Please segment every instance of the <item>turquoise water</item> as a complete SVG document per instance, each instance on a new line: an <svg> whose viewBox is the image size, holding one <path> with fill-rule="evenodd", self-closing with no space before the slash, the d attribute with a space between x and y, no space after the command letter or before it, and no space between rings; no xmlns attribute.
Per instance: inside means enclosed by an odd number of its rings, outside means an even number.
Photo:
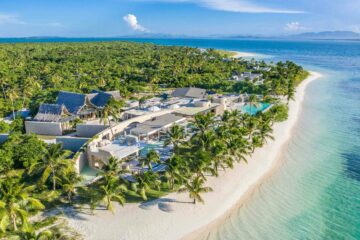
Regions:
<svg viewBox="0 0 360 240"><path fill-rule="evenodd" d="M140 156L142 157L146 157L148 153L152 150L154 150L158 151L158 152L162 150L164 146L164 142L163 142L159 141L161 142L151 143L140 143L140 148L141 148L140 152Z"/></svg>
<svg viewBox="0 0 360 240"><path fill-rule="evenodd" d="M98 175L99 171L98 171L94 169L89 166L85 166L82 170L80 174L83 179L82 179L81 183L84 184L89 182L95 179Z"/></svg>
<svg viewBox="0 0 360 240"><path fill-rule="evenodd" d="M266 181L245 205L233 212L222 225L215 229L211 229L206 239L217 240L229 239L234 240L242 239L247 240L267 239L274 240L303 239L360 239L360 42L316 41L299 42L295 41L252 40L206 40L176 39L174 40L145 40L154 43L169 45L183 45L226 49L260 53L269 57L265 61L272 61L289 59L303 65L308 69L324 73L324 78L313 82L309 85L304 103L304 107L293 137L284 155L284 164L271 178Z"/></svg>
<svg viewBox="0 0 360 240"><path fill-rule="evenodd" d="M324 73L324 78L313 82L309 85L304 103L304 107L293 137L284 155L284 165L254 193L251 200L235 211L222 225L215 229L211 229L206 239L217 240L229 239L234 240L242 239L247 240L268 239L272 240L305 239L360 239L360 42L322 41L242 40L171 39L126 39L139 42L150 42L166 45L179 45L226 49L260 53L267 56L266 61L291 60L303 65L310 70L314 70Z"/></svg>
<svg viewBox="0 0 360 240"><path fill-rule="evenodd" d="M255 115L256 113L261 112L265 110L269 107L270 107L270 104L268 103L260 103L257 105L251 106L248 104L244 105L242 108L242 112L245 112L251 115Z"/></svg>

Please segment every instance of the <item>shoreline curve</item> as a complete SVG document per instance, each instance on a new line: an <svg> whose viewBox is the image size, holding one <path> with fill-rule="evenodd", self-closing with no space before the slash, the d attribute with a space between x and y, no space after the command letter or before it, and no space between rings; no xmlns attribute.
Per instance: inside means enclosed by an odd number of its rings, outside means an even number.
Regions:
<svg viewBox="0 0 360 240"><path fill-rule="evenodd" d="M115 214L105 211L97 210L94 215L83 213L77 213L69 209L65 211L69 224L87 239L109 240L114 239L152 239L156 240L181 239L198 239L207 235L209 227L215 227L231 214L232 210L236 209L246 202L257 189L282 163L282 152L289 142L301 112L307 86L313 81L323 76L319 73L311 71L309 77L302 82L297 88L294 101L289 102L289 119L273 125L275 141L270 141L261 148L255 150L254 154L249 159L248 164L242 163L234 165L234 169L230 169L225 172L221 172L219 178L209 177L206 185L212 187L214 191L204 194L205 205L192 205L186 193L173 193L158 199L141 204L127 204L123 207L117 205Z"/></svg>
<svg viewBox="0 0 360 240"><path fill-rule="evenodd" d="M302 110L302 106L305 96L307 87L311 82L324 76L321 74L322 73L311 71L309 77L302 82L297 88L295 99L289 103L289 118L285 122L290 126L287 126L287 136L280 137L275 135L275 128L279 128L279 123L275 124L274 129L274 134L275 140L265 145L270 145L277 141L281 141L282 145L279 150L277 154L273 159L273 163L265 174L259 178L257 182L254 182L244 194L239 198L238 202L229 209L221 216L210 223L188 234L181 238L181 240L189 240L206 239L210 233L209 229L213 229L218 227L220 225L229 217L230 217L234 210L241 208L245 203L251 199L251 197L265 181L269 179L282 165L284 162L284 153L287 148L297 124ZM255 153L251 156L249 161L256 161L253 157L257 151L261 150L261 148L255 150Z"/></svg>

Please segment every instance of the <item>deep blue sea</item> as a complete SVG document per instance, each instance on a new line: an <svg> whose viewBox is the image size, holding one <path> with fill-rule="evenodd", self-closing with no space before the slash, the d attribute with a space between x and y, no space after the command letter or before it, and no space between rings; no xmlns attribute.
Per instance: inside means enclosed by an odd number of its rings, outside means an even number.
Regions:
<svg viewBox="0 0 360 240"><path fill-rule="evenodd" d="M256 53L267 61L292 60L308 69L320 72L325 76L321 79L313 82L309 85L304 103L304 107L293 137L285 154L284 163L271 178L266 181L245 205L238 209L217 228L209 230L209 234L205 239L229 239L234 240L267 239L272 240L305 239L360 239L360 42L342 41L306 41L260 40L170 39L126 39L126 41L147 42L165 45L175 45L243 51ZM50 42L55 41L105 41L109 39L30 39L32 41ZM0 42L14 42L29 41L29 39L3 39Z"/></svg>

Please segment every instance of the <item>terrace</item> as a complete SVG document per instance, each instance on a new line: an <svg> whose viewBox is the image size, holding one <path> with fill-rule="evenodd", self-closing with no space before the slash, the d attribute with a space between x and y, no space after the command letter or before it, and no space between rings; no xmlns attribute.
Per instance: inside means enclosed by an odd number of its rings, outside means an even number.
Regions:
<svg viewBox="0 0 360 240"><path fill-rule="evenodd" d="M178 116L174 114L166 114L161 116L160 116L147 121L130 130L130 134L137 136L140 140L159 139L161 135L174 125L182 123L186 121L185 117Z"/></svg>

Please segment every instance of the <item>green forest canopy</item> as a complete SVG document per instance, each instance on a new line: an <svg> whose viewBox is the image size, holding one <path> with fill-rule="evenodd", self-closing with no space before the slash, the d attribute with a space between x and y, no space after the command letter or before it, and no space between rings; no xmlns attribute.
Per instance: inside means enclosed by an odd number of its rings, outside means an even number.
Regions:
<svg viewBox="0 0 360 240"><path fill-rule="evenodd" d="M247 71L247 67L252 64L258 64L253 61L247 61L239 59L224 62L223 53L210 49L204 52L196 48L168 46L163 46L125 42L93 42L89 43L34 43L0 44L0 117L11 112L13 102L16 110L27 106L36 111L38 105L43 102L50 102L54 101L59 90L64 90L87 93L93 89L110 90L119 90L123 96L142 91L149 86L158 86L177 87L194 86L201 87L219 92L242 92L266 94L280 94L285 95L288 90L289 81L297 83L306 77L307 73L299 66L291 62L278 63L272 67L272 71L264 73L266 81L264 85L256 86L247 82L237 83L233 81L227 81L232 74ZM266 66L263 61L260 65Z"/></svg>

